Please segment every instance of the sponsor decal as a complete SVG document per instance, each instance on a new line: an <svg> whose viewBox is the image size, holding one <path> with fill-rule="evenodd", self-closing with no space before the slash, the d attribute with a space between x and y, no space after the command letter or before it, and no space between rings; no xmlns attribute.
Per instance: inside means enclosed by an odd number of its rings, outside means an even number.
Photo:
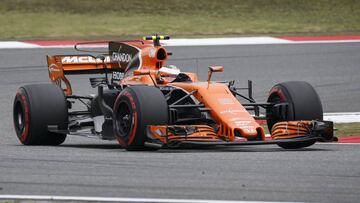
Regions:
<svg viewBox="0 0 360 203"><path fill-rule="evenodd" d="M109 45L109 53L113 69L115 67L117 68L124 69L128 68L129 69L140 67L141 61L141 57L137 57L138 54L139 56L141 50L134 46L125 43L115 42L110 42ZM128 67L128 66L131 62L131 66Z"/></svg>
<svg viewBox="0 0 360 203"><path fill-rule="evenodd" d="M222 105L227 105L234 104L235 103L232 98L218 98L218 102Z"/></svg>
<svg viewBox="0 0 360 203"><path fill-rule="evenodd" d="M162 91L170 91L176 88L169 86L159 86L159 89Z"/></svg>
<svg viewBox="0 0 360 203"><path fill-rule="evenodd" d="M240 127L244 126L244 127L249 125L251 122L252 121L236 121L234 122L236 126Z"/></svg>
<svg viewBox="0 0 360 203"><path fill-rule="evenodd" d="M150 58L154 58L156 54L156 49L152 48L154 49L150 49L149 52L149 56Z"/></svg>
<svg viewBox="0 0 360 203"><path fill-rule="evenodd" d="M240 120L241 121L244 119L237 117L229 119L230 122L236 121Z"/></svg>
<svg viewBox="0 0 360 203"><path fill-rule="evenodd" d="M60 72L61 71L58 67L57 65L53 64L52 63L49 67L50 74L51 73L56 72Z"/></svg>
<svg viewBox="0 0 360 203"><path fill-rule="evenodd" d="M237 109L226 109L228 110L221 111L220 114L232 114L236 115L238 113L245 112L245 110Z"/></svg>
<svg viewBox="0 0 360 203"><path fill-rule="evenodd" d="M254 127L248 126L243 126L240 128L248 132L249 133L257 133L256 129L252 128Z"/></svg>
<svg viewBox="0 0 360 203"><path fill-rule="evenodd" d="M113 52L111 58L112 61L123 62L127 62L127 63L131 61L132 57L133 56L127 53L122 53L121 50L122 46L120 46L117 52Z"/></svg>
<svg viewBox="0 0 360 203"><path fill-rule="evenodd" d="M123 62L127 62L131 61L132 57L130 54L125 53L121 53L113 52L112 55L112 61Z"/></svg>
<svg viewBox="0 0 360 203"><path fill-rule="evenodd" d="M91 56L64 56L66 57L62 57L61 60L62 64L66 64L83 63L102 63L102 60L98 58L95 58ZM105 60L106 63L110 61L110 57L106 55Z"/></svg>
<svg viewBox="0 0 360 203"><path fill-rule="evenodd" d="M120 80L124 78L124 73L115 71L112 73L112 79L115 80Z"/></svg>

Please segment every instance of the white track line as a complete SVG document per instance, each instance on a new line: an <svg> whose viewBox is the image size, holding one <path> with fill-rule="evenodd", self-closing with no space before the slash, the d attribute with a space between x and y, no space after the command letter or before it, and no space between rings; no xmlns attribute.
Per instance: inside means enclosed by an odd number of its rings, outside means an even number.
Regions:
<svg viewBox="0 0 360 203"><path fill-rule="evenodd" d="M138 198L108 197L96 197L74 196L57 196L35 195L0 195L0 199L7 200L31 200L54 201L85 201L108 202L142 202L146 203L148 202L171 203L263 203L268 202L270 201L239 201L217 200L207 200L185 199L171 199L149 198Z"/></svg>
<svg viewBox="0 0 360 203"><path fill-rule="evenodd" d="M360 122L360 112L338 112L334 113L324 113L323 115L323 119L326 121L332 121L335 123L351 123ZM263 115L262 115L260 116L265 116Z"/></svg>
<svg viewBox="0 0 360 203"><path fill-rule="evenodd" d="M193 39L171 39L167 41L162 41L162 43L166 46L201 46L232 45L246 45L267 44L284 44L289 42L289 40L281 39L272 37L268 37L264 36L266 37L252 37L230 38L215 38Z"/></svg>
<svg viewBox="0 0 360 203"><path fill-rule="evenodd" d="M37 45L23 42L15 41L1 41L0 44L0 49L19 49L36 48L42 48L42 46Z"/></svg>
<svg viewBox="0 0 360 203"><path fill-rule="evenodd" d="M161 41L164 46L207 46L230 45L255 45L278 44L303 44L326 43L349 43L360 42L360 40L324 40L302 41L296 41L265 36L258 37L245 37L223 38L209 38L187 39L173 39ZM59 44L49 45L44 46L35 44L29 42L9 41L0 41L0 49L9 49L24 48L22 49L31 48L71 48L75 45L63 45ZM106 48L108 45L98 45L95 44L91 45L82 45L81 48Z"/></svg>
<svg viewBox="0 0 360 203"><path fill-rule="evenodd" d="M339 112L335 113L324 113L324 120L332 121L336 123L345 123L360 122L360 112Z"/></svg>
<svg viewBox="0 0 360 203"><path fill-rule="evenodd" d="M264 36L262 37L250 37L228 38L216 38L194 39L171 39L167 41L161 41L166 46L199 46L234 45L256 45L277 44L305 44L328 43L349 43L360 42L360 40L325 40L303 41L295 41L273 37L268 37Z"/></svg>

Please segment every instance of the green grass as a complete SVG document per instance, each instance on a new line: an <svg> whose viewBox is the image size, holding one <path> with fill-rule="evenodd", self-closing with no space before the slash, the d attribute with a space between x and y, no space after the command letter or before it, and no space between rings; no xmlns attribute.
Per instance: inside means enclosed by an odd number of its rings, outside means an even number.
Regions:
<svg viewBox="0 0 360 203"><path fill-rule="evenodd" d="M153 0L149 1L141 0L122 0L118 1L112 0L2 0L0 6L0 21L1 25L0 40L17 39L71 39L122 38L131 38L156 33L168 34L179 37L224 36L255 35L320 35L343 34L360 34L360 1L356 0L225 0L221 1L213 0Z"/></svg>
<svg viewBox="0 0 360 203"><path fill-rule="evenodd" d="M342 124L338 123L340 124L335 124L335 128L337 129L335 133L337 134L335 135L339 137L344 136L360 136L360 123L344 123Z"/></svg>

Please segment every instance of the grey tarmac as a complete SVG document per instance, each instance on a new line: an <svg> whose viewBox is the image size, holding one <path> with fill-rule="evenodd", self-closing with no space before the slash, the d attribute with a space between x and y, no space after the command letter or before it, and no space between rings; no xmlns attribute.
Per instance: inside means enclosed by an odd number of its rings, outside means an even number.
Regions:
<svg viewBox="0 0 360 203"><path fill-rule="evenodd" d="M17 88L25 84L49 82L45 58L45 54L63 54L76 53L69 49L12 49L0 51L0 194L35 195L50 195L155 198L246 200L271 201L340 202L358 202L360 195L360 145L317 144L309 148L300 150L284 150L276 146L221 147L197 150L161 150L153 152L125 152L117 143L79 137L68 137L64 144L56 147L38 146L21 146L15 135L12 122L12 102ZM227 80L236 79L238 85L246 85L248 78L254 81L254 97L259 101L265 101L268 90L276 83L291 80L305 80L314 85L322 100L325 112L343 112L360 111L360 43L339 43L333 44L267 45L183 47L168 47L175 54L168 64L174 64L186 71L195 71L205 80L208 65L223 65L226 72L214 74L216 80ZM88 94L96 91L90 89L87 76L71 76L75 93Z"/></svg>

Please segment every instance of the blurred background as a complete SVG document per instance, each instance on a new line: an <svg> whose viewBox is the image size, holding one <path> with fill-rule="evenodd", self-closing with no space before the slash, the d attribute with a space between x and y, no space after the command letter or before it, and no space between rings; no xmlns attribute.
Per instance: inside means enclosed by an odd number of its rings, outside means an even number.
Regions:
<svg viewBox="0 0 360 203"><path fill-rule="evenodd" d="M0 0L0 40L21 39L95 39L132 38L153 33L167 33L175 37L194 37L254 35L314 35L351 34L360 32L360 0L221 0L153 0L149 1L139 0Z"/></svg>

